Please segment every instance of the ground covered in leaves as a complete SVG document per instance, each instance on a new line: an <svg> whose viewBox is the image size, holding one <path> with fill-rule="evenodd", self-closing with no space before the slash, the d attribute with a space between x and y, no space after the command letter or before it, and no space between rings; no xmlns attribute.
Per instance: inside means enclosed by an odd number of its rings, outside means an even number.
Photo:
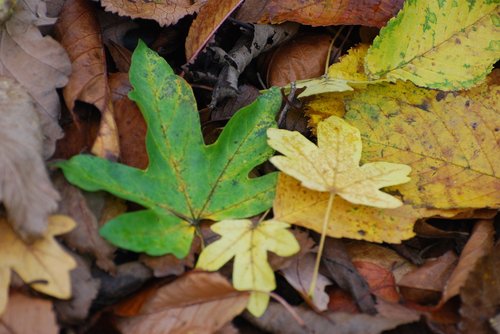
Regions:
<svg viewBox="0 0 500 334"><path fill-rule="evenodd" d="M0 0L0 334L268 333L447 333L500 333L500 243L497 236L500 201L500 119L499 114L500 2L496 0L371 0L367 1L297 0L120 1L116 0Z"/></svg>

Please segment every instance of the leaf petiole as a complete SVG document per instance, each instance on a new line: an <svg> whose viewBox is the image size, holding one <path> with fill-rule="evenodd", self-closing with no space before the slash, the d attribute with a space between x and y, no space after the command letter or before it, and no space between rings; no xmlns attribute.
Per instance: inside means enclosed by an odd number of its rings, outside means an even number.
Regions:
<svg viewBox="0 0 500 334"><path fill-rule="evenodd" d="M326 236L327 227L329 222L335 196L335 192L330 192L330 193L326 210L324 217L321 234L319 246L316 259L312 278L308 293L308 294L312 301L314 297L314 292L316 285L318 277L319 269L321 261L321 257L323 252Z"/></svg>

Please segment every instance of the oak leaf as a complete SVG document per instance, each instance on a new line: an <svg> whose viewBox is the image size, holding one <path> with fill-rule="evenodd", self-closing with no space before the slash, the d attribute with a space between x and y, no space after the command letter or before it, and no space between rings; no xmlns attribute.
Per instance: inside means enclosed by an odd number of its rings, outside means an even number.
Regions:
<svg viewBox="0 0 500 334"><path fill-rule="evenodd" d="M285 130L273 129L268 129L269 145L284 155L271 157L270 161L283 172L301 181L303 186L316 191L333 193L352 203L366 205L381 208L395 208L403 205L400 200L378 189L384 187L407 182L411 179L407 176L412 168L406 165L384 162L373 162L359 166L361 156L362 146L360 133L357 129L338 117L333 116L318 124L318 146L312 143L299 133Z"/></svg>
<svg viewBox="0 0 500 334"><path fill-rule="evenodd" d="M58 215L49 217L49 223L48 228L43 239L40 239L31 244L24 243L5 220L0 218L0 246L2 255L0 258L0 315L4 310L7 302L8 290L11 274L12 269L28 284L34 289L57 298L65 299L70 297L71 293L70 280L70 270L76 267L76 263L74 259L63 250L54 239L54 236L65 233L74 228L75 222L68 217Z"/></svg>
<svg viewBox="0 0 500 334"><path fill-rule="evenodd" d="M0 74L14 79L21 84L35 101L43 136L43 158L49 158L54 151L56 141L61 138L63 134L58 122L60 111L60 102L56 89L65 86L71 71L71 64L64 48L50 36L42 36L36 24L37 19L32 12L19 6L13 15L0 29ZM39 15L46 15L40 3L37 9L43 10Z"/></svg>
<svg viewBox="0 0 500 334"><path fill-rule="evenodd" d="M390 20L374 41L366 58L366 71L371 79L385 77L390 80L410 80L419 86L447 90L458 90L471 87L481 82L492 69L494 63L500 58L500 49L498 23L499 8L498 1L480 0L476 1L454 0L428 1L422 0L406 1L403 8L396 17Z"/></svg>
<svg viewBox="0 0 500 334"><path fill-rule="evenodd" d="M0 200L6 208L9 221L18 234L26 241L31 241L43 236L47 226L47 218L49 214L57 209L57 203L59 196L49 179L42 156L43 147L42 138L42 132L38 116L35 110L33 100L23 87L11 78L0 76Z"/></svg>
<svg viewBox="0 0 500 334"><path fill-rule="evenodd" d="M134 89L128 96L139 105L147 124L146 144L149 157L149 166L145 171L87 155L81 155L59 165L69 181L88 191L105 190L117 196L140 204L148 209L118 216L106 224L101 230L101 234L117 246L136 251L144 251L151 255L173 254L180 258L186 256L189 250L195 228L201 219L217 220L248 217L259 213L271 207L277 174L273 173L260 177L249 178L248 174L253 168L267 159L272 153L263 134L267 128L275 126L274 118L280 106L281 97L278 89L271 89L251 105L244 108L234 115L214 144L208 146L204 144L194 97L189 85L181 78L177 76L165 61L141 42L134 53L130 73L130 80Z"/></svg>
<svg viewBox="0 0 500 334"><path fill-rule="evenodd" d="M236 289L241 291L252 290L247 309L256 316L262 315L267 307L269 300L269 295L265 292L270 292L276 288L276 284L273 271L267 260L267 252L271 251L280 256L290 256L298 252L300 247L292 233L287 230L288 224L274 220L263 221L256 224L249 220L224 220L211 226L212 230L222 237L205 248L198 259L197 268L215 272L234 257L233 272L233 284Z"/></svg>

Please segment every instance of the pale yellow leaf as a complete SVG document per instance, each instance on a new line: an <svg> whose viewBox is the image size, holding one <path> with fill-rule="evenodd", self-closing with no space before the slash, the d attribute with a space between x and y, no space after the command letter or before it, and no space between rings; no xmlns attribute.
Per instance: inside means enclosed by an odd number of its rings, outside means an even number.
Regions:
<svg viewBox="0 0 500 334"><path fill-rule="evenodd" d="M273 219L254 224L251 220L224 220L211 226L213 231L221 235L221 238L205 248L198 259L197 268L215 272L234 257L233 274L233 284L236 289L242 291L250 290L264 293L275 289L276 285L273 271L267 260L267 252L271 251L280 256L290 256L299 251L300 247L292 233L286 229L290 225ZM262 294L250 296L250 311L255 312L254 315L259 316L265 309Z"/></svg>
<svg viewBox="0 0 500 334"><path fill-rule="evenodd" d="M332 116L318 125L318 145L313 144L298 132L276 129L268 129L269 145L284 155L271 158L270 160L277 168L301 181L304 186L313 190L332 193L336 194L353 203L367 205L382 208L395 208L402 205L400 200L379 190L379 188L407 182L411 179L407 177L411 169L407 165L384 162L374 162L359 166L362 148L359 130L351 126L338 117Z"/></svg>

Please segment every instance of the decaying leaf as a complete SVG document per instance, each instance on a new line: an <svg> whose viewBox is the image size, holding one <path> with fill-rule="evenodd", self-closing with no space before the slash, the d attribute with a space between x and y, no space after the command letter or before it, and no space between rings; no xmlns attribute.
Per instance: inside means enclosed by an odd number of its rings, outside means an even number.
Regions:
<svg viewBox="0 0 500 334"><path fill-rule="evenodd" d="M64 216L51 216L49 219L49 225L43 239L40 239L31 244L27 244L21 240L10 226L5 219L0 219L0 246L2 255L0 258L0 314L3 312L7 303L8 290L11 274L11 270L14 270L23 280L27 284L34 289L57 298L65 299L70 297L71 292L69 271L77 266L74 259L63 250L54 239L54 236L65 233L71 230L75 225L74 221L68 217Z"/></svg>
<svg viewBox="0 0 500 334"><path fill-rule="evenodd" d="M299 133L276 129L268 129L269 145L285 155L272 157L270 161L281 170L299 180L303 186L316 191L333 193L352 203L366 205L381 208L395 208L402 205L400 200L378 189L396 184L405 183L411 179L407 177L411 169L407 165L384 162L374 162L359 166L362 148L360 132L338 117L333 116L318 124L318 146L312 143Z"/></svg>
<svg viewBox="0 0 500 334"><path fill-rule="evenodd" d="M59 97L55 89L66 85L71 69L71 64L64 48L49 36L43 37L35 23L37 19L32 13L19 6L14 14L0 29L0 75L11 77L21 84L31 96L35 102L43 137L43 158L49 158L54 151L56 141L62 137L62 131L58 123L60 108ZM39 14L45 15L45 12Z"/></svg>
<svg viewBox="0 0 500 334"><path fill-rule="evenodd" d="M458 295L461 287L465 284L470 272L474 270L476 264L481 258L489 253L493 247L494 239L494 228L491 220L484 220L476 222L472 234L462 251L457 265L451 274L444 289L440 304L442 304L454 296Z"/></svg>
<svg viewBox="0 0 500 334"><path fill-rule="evenodd" d="M373 0L363 1L351 0L347 1L325 0L321 1L315 0L292 0L288 1L276 0L247 0L238 13L237 19L244 21L267 23L280 23L286 21L291 21L300 23L306 25L319 26L342 25L360 25L381 27L393 16L395 15L402 6L403 0Z"/></svg>
<svg viewBox="0 0 500 334"><path fill-rule="evenodd" d="M134 53L130 73L130 81L135 89L128 95L139 105L148 126L146 141L150 164L146 170L141 170L95 157L82 155L60 164L69 181L88 191L105 190L119 197L141 204L148 209L124 214L110 221L101 230L101 234L117 246L136 251L144 251L151 255L173 254L180 258L186 256L189 251L195 228L201 219L221 220L231 218L242 218L258 214L271 206L277 174L273 173L260 177L249 178L248 174L257 165L263 162L273 153L267 145L264 131L275 124L274 116L279 108L281 99L278 89L272 89L258 98L256 102L235 114L225 128L216 143L208 146L204 145L199 123L199 118L193 94L188 84L174 73L166 62L141 42Z"/></svg>
<svg viewBox="0 0 500 334"><path fill-rule="evenodd" d="M11 78L0 76L0 200L7 210L9 221L20 236L28 242L43 236L47 226L47 218L49 214L57 209L57 203L59 195L52 185L46 171L42 155L43 138L38 115L35 110L33 101L24 88Z"/></svg>
<svg viewBox="0 0 500 334"><path fill-rule="evenodd" d="M196 13L205 2L201 0L175 0L155 1L139 0L135 1L109 0L102 0L102 4L106 10L116 13L122 16L128 16L132 18L152 19L158 22L162 26L172 25L185 16Z"/></svg>
<svg viewBox="0 0 500 334"><path fill-rule="evenodd" d="M29 297L18 292L12 292L9 296L9 301L6 309L0 318L0 334L30 334L34 333L45 334L58 334L59 330L54 313L52 309L52 302L38 298Z"/></svg>
<svg viewBox="0 0 500 334"><path fill-rule="evenodd" d="M208 246L201 253L197 263L197 268L212 271L218 270L234 257L233 274L233 284L236 289L242 291L252 291L248 305L248 310L256 316L262 315L267 307L269 300L269 295L265 292L270 292L276 288L276 284L273 271L267 260L267 252L270 251L280 256L290 256L299 251L300 247L292 233L287 230L288 224L273 220L262 221L256 224L249 220L225 220L211 226L212 230L222 236L221 238Z"/></svg>
<svg viewBox="0 0 500 334"><path fill-rule="evenodd" d="M482 81L491 70L493 65L500 58L500 49L498 24L499 10L498 1L482 0L473 1L459 0L444 0L436 1L416 0L406 2L396 18L391 19L374 41L366 58L366 70L370 77L374 79L385 77L391 80L409 80L420 86L445 90L458 90L471 87Z"/></svg>
<svg viewBox="0 0 500 334"><path fill-rule="evenodd" d="M411 182L388 189L397 190L404 197L404 203L419 207L450 209L459 208L496 208L500 206L498 192L500 188L500 165L495 161L500 161L500 131L499 102L500 98L498 80L499 71L495 71L484 84L467 91L454 94L419 88L408 82L404 83L372 85L346 99L346 109L345 120L360 130L363 138L363 162L376 161L382 159L411 165L413 171Z"/></svg>
<svg viewBox="0 0 500 334"><path fill-rule="evenodd" d="M193 61L198 54L217 30L232 12L240 5L243 0L206 0L196 18L191 25L185 44L186 56L188 63Z"/></svg>
<svg viewBox="0 0 500 334"><path fill-rule="evenodd" d="M63 90L63 95L68 109L74 113L77 100L94 105L101 113L101 122L98 134L92 148L92 153L107 158L116 159L119 154L118 134L113 116L113 108L107 75L106 58L99 25L94 8L90 2L83 0L69 0L64 3L56 28L56 35L67 51L71 60L73 70L68 83ZM78 120L78 116L73 113L73 119Z"/></svg>
<svg viewBox="0 0 500 334"><path fill-rule="evenodd" d="M147 333L151 334L172 333L197 333L204 334L214 333L221 328L234 317L243 311L248 301L248 293L237 291L231 285L223 276L217 273L193 272L181 277L172 283L159 288L152 296L145 301L137 315L129 318L123 318L118 320L119 327L124 334Z"/></svg>
<svg viewBox="0 0 500 334"><path fill-rule="evenodd" d="M465 333L494 333L490 319L496 315L500 306L500 245L498 242L488 255L480 259L473 270L469 274L464 286L461 288L460 295L462 302L460 309L460 314L462 318L460 325L460 329Z"/></svg>
<svg viewBox="0 0 500 334"><path fill-rule="evenodd" d="M308 290L313 277L313 273L315 257L311 252L300 258L296 258L288 267L281 271L286 280L293 286L295 290L303 296L308 296ZM327 311L329 299L328 295L325 291L325 287L333 283L325 276L320 274L315 288L316 289L313 295L312 301L314 305L319 311Z"/></svg>

